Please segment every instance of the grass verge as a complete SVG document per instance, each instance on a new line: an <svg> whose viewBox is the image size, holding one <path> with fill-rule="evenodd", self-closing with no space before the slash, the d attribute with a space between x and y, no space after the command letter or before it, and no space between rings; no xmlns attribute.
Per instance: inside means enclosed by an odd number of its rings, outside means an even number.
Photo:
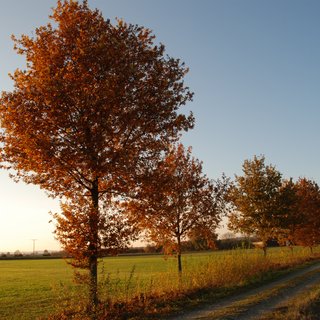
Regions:
<svg viewBox="0 0 320 320"><path fill-rule="evenodd" d="M147 276L134 270L120 280L119 274L115 277L111 274L107 274L100 288L100 295L102 302L99 308L99 319L129 319L168 318L170 314L191 309L203 304L218 300L231 294L242 292L281 277L289 272L302 267L303 263L311 264L313 259L318 259L320 255L310 255L304 251L297 251L293 254L288 250L278 248L270 252L266 260L260 251L254 250L237 250L209 255L198 260L196 255L189 256L185 263L185 268L181 280L175 271L163 272ZM85 302L79 304L79 296L77 296L76 309L72 304L50 319L67 319L72 317L76 319L86 319ZM260 296L255 297L256 301L246 301L247 306L260 300L277 293L275 290ZM244 305L237 305L235 311L240 311Z"/></svg>

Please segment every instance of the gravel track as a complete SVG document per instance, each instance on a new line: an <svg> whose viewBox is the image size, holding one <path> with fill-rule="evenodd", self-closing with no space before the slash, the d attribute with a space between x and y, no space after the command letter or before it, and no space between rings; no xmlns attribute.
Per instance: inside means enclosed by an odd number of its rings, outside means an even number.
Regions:
<svg viewBox="0 0 320 320"><path fill-rule="evenodd" d="M256 288L247 291L240 294L231 296L221 300L218 302L207 305L203 308L183 313L177 316L170 318L172 320L216 319L241 320L258 319L262 315L272 311L276 307L306 290L310 290L311 287L315 285L320 285L320 262L317 263L299 270L294 271L282 277L282 278ZM234 315L234 307L240 303L242 307L241 311ZM258 296L262 296L266 293L266 297L253 302ZM223 310L226 315L222 316L217 315ZM268 294L273 290L274 294ZM251 301L247 305L246 301Z"/></svg>

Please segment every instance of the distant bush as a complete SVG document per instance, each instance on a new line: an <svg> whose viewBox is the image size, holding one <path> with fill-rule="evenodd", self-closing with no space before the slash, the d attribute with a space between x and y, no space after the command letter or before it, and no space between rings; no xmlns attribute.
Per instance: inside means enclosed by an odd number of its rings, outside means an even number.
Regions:
<svg viewBox="0 0 320 320"><path fill-rule="evenodd" d="M17 250L14 252L14 256L17 257L21 257L24 255L18 250Z"/></svg>
<svg viewBox="0 0 320 320"><path fill-rule="evenodd" d="M255 247L252 244L252 240L248 238L238 237L234 238L221 239L216 241L217 248L220 250L230 250L238 248L247 248L247 249Z"/></svg>
<svg viewBox="0 0 320 320"><path fill-rule="evenodd" d="M44 250L43 255L44 256L51 256L51 254L48 250Z"/></svg>

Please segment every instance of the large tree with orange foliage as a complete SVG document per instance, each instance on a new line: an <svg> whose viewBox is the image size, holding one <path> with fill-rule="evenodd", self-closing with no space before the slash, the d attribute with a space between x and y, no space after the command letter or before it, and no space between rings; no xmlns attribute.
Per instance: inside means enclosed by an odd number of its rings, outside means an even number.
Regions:
<svg viewBox="0 0 320 320"><path fill-rule="evenodd" d="M194 233L200 234L210 242L216 238L215 233L217 227L225 208L224 196L226 192L228 184L228 179L224 177L214 183L207 178L202 172L202 165L200 161L192 157L190 149L186 150L180 143L178 146L172 148L157 165L154 169L149 178L149 183L142 186L139 191L136 199L127 204L127 210L146 233L148 238L157 244L163 246L166 253L175 253L178 260L178 271L182 272L181 253L181 242Z"/></svg>
<svg viewBox="0 0 320 320"><path fill-rule="evenodd" d="M26 57L26 70L17 70L11 76L14 83L13 92L3 92L0 102L0 118L2 127L0 141L2 167L13 170L15 179L38 185L55 197L85 197L89 203L85 219L90 237L88 245L88 264L91 280L91 304L97 305L97 259L99 255L99 222L102 214L100 203L104 195L111 196L125 194L134 185L136 176L143 175L150 159L158 155L168 144L177 140L180 131L192 128L194 120L192 115L178 114L180 108L192 99L192 94L183 82L187 69L179 60L166 56L164 45L154 45L154 37L148 29L119 21L114 25L97 10L91 10L86 1L80 2L67 0L58 2L50 18L55 23L37 28L33 36L22 35L19 39L14 39L17 52Z"/></svg>

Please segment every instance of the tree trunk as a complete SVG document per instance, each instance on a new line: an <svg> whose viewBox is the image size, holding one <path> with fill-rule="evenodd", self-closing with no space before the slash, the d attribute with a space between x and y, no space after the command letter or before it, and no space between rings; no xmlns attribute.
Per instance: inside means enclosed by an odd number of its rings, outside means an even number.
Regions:
<svg viewBox="0 0 320 320"><path fill-rule="evenodd" d="M263 246L262 247L264 255L265 259L267 255L267 246L265 241L263 241Z"/></svg>
<svg viewBox="0 0 320 320"><path fill-rule="evenodd" d="M293 255L293 247L294 246L290 245L291 254Z"/></svg>
<svg viewBox="0 0 320 320"><path fill-rule="evenodd" d="M178 247L177 250L178 248L177 252L178 264L178 271L181 276L182 271L182 267L181 254L181 242L180 235L178 235L177 238Z"/></svg>
<svg viewBox="0 0 320 320"><path fill-rule="evenodd" d="M181 257L181 253L178 253L177 257L178 259L178 270L180 274L182 271L182 266Z"/></svg>
<svg viewBox="0 0 320 320"><path fill-rule="evenodd" d="M99 202L98 183L98 179L93 183L93 187L91 191L92 203L93 207L90 213L89 223L90 225L90 232L89 255L89 275L90 279L89 298L91 311L95 314L95 312L98 302L98 294L97 290L98 284L97 274L98 260L98 232L99 210Z"/></svg>
<svg viewBox="0 0 320 320"><path fill-rule="evenodd" d="M311 254L313 254L313 247L311 246L309 247L310 249Z"/></svg>
<svg viewBox="0 0 320 320"><path fill-rule="evenodd" d="M90 270L90 291L89 296L91 312L95 310L98 303L97 284L97 256L91 254L89 258Z"/></svg>

